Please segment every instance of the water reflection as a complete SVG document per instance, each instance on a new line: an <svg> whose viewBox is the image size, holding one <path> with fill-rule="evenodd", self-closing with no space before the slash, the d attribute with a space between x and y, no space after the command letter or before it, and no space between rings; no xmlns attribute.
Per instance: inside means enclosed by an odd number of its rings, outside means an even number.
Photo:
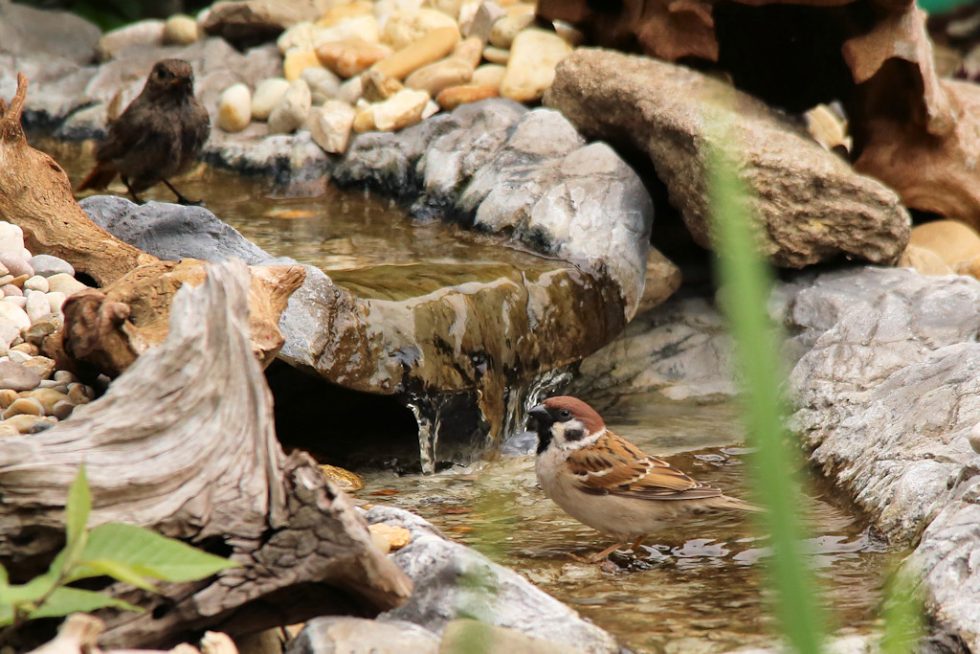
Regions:
<svg viewBox="0 0 980 654"><path fill-rule="evenodd" d="M760 559L768 555L767 540L756 536L749 516L730 514L699 515L669 524L648 539L642 559L617 555L599 566L576 562L569 555L588 556L612 541L568 517L537 488L531 455L501 459L428 477L371 472L358 498L371 502L390 502L417 512L438 525L448 536L481 550L496 561L514 568L612 633L636 652L722 652L750 645L771 644L772 621L765 609ZM667 454L672 462L701 480L721 486L732 495L745 497L745 449L734 445L740 438L734 405L726 403L698 405L664 401L651 394L626 397L602 412L609 427L652 453ZM813 536L809 544L835 616L847 630L867 630L874 619L881 578L891 558L880 543L872 537L864 521L825 496L820 487L809 490L802 511Z"/></svg>

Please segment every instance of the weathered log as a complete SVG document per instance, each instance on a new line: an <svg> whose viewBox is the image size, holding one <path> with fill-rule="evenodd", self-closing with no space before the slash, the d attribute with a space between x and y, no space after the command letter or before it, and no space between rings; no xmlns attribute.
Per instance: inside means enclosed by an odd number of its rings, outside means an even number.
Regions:
<svg viewBox="0 0 980 654"><path fill-rule="evenodd" d="M103 289L83 291L70 297L63 307L65 318L64 329L45 341L44 348L46 353L85 378L99 372L116 377L151 347L163 342L167 335L169 310L174 295L183 284L199 286L205 278L205 267L202 261L186 259L178 262L162 261L142 265ZM285 341L277 326L290 296L305 280L305 269L300 265L250 266L249 325L253 352L265 368L271 362Z"/></svg>
<svg viewBox="0 0 980 654"><path fill-rule="evenodd" d="M160 596L112 585L109 591L147 609L144 613L103 613L108 627L100 642L104 646L165 647L192 633L211 627L235 636L332 612L374 614L404 602L412 585L400 570L373 546L366 526L345 495L324 478L309 455L297 452L286 457L275 439L271 396L250 344L247 299L248 269L243 263L232 261L206 267L207 274L200 287L183 286L174 296L166 342L142 354L99 400L78 408L69 419L40 434L0 439L0 562L19 577L42 568L61 545L66 491L81 461L85 462L94 500L90 526L117 521L146 526L228 556L242 565L201 582L165 585Z"/></svg>
<svg viewBox="0 0 980 654"><path fill-rule="evenodd" d="M110 283L138 265L154 262L156 258L114 237L91 221L75 201L68 177L58 163L48 155L28 145L21 123L21 119L28 83L24 74L18 74L17 91L9 107L0 99L0 217L20 226L24 231L27 247L33 251L54 255L69 261L78 272L88 275L99 285Z"/></svg>

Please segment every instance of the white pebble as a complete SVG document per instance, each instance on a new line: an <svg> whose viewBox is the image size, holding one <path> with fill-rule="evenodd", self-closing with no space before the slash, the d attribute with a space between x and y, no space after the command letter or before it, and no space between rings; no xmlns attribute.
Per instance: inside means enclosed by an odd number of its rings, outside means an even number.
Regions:
<svg viewBox="0 0 980 654"><path fill-rule="evenodd" d="M31 355L21 351L17 350L10 350L7 355L10 361L17 363L24 363L32 359Z"/></svg>
<svg viewBox="0 0 980 654"><path fill-rule="evenodd" d="M9 303L14 305L22 309L26 306L26 297L22 296L12 296L6 296L2 298L2 302Z"/></svg>
<svg viewBox="0 0 980 654"><path fill-rule="evenodd" d="M63 305L66 299L65 293L56 291L51 291L46 294L46 297L49 304L50 312L54 314L60 313Z"/></svg>
<svg viewBox="0 0 980 654"><path fill-rule="evenodd" d="M50 290L64 293L67 297L77 292L88 288L86 285L78 281L73 277L64 273L58 273L47 278Z"/></svg>
<svg viewBox="0 0 980 654"><path fill-rule="evenodd" d="M199 37L198 26L194 18L183 14L176 14L171 16L166 20L164 25L163 40L165 44L188 45L197 41Z"/></svg>
<svg viewBox="0 0 980 654"><path fill-rule="evenodd" d="M20 330L30 328L31 322L25 310L13 303L5 299L4 301L0 302L0 320L9 322ZM26 298L24 300L26 304Z"/></svg>
<svg viewBox="0 0 980 654"><path fill-rule="evenodd" d="M248 87L243 83L236 83L225 90L220 97L218 113L218 126L226 132L237 132L243 130L250 122L252 109L251 104L251 94Z"/></svg>
<svg viewBox="0 0 980 654"><path fill-rule="evenodd" d="M267 120L273 109L282 99L289 87L289 82L282 77L266 78L257 84L251 100L251 117L255 120Z"/></svg>
<svg viewBox="0 0 980 654"><path fill-rule="evenodd" d="M311 107L311 93L309 87L305 81L300 78L290 83L290 87L284 95L280 102L273 110L269 117L268 122L270 133L291 133L305 123Z"/></svg>
<svg viewBox="0 0 980 654"><path fill-rule="evenodd" d="M50 307L45 293L37 291L27 291L25 310L32 324L36 323L42 318L50 314Z"/></svg>
<svg viewBox="0 0 980 654"><path fill-rule="evenodd" d="M49 290L49 285L46 277L36 275L24 281L23 289L38 291L42 293L47 293Z"/></svg>
<svg viewBox="0 0 980 654"><path fill-rule="evenodd" d="M0 221L0 253L10 254L18 257L22 256L24 248L23 230L15 224L4 221Z"/></svg>

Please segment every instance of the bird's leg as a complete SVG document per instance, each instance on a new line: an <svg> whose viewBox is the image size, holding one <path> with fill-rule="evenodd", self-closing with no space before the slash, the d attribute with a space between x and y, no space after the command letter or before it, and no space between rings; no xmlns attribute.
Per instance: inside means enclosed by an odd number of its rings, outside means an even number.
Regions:
<svg viewBox="0 0 980 654"><path fill-rule="evenodd" d="M645 537L646 536L641 536L635 540L631 545L631 549L634 555L635 556L640 554L640 548Z"/></svg>
<svg viewBox="0 0 980 654"><path fill-rule="evenodd" d="M175 194L178 204L184 205L199 206L203 204L203 200L194 201L190 200L184 196L166 179L162 179L163 183Z"/></svg>
<svg viewBox="0 0 980 654"><path fill-rule="evenodd" d="M136 193L132 188L127 177L123 175L120 175L122 181L126 187L129 194L132 200L137 204L142 204L142 200L138 197Z"/></svg>

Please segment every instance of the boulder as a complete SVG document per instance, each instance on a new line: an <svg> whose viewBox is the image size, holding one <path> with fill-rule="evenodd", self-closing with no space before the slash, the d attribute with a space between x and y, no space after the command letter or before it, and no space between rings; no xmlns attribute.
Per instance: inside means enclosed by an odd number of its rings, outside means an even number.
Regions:
<svg viewBox="0 0 980 654"><path fill-rule="evenodd" d="M733 397L737 390L731 374L732 358L731 341L726 331L724 320L716 308L704 297L671 298L656 310L639 314L616 339L582 361L569 389L570 394L602 398L657 391L670 400L707 402L713 399Z"/></svg>
<svg viewBox="0 0 980 654"><path fill-rule="evenodd" d="M810 452L810 459L872 519L874 527L893 543L914 546L911 567L923 577L926 606L939 630L971 651L980 648L980 571L975 564L980 532L980 477L976 476L977 455L969 440L980 421L980 345L976 338L980 325L980 281L964 276L926 277L909 270L862 268L825 274L796 288L786 319L806 353L797 362L789 379L798 408L792 422Z"/></svg>
<svg viewBox="0 0 980 654"><path fill-rule="evenodd" d="M909 240L910 221L896 194L875 180L855 173L842 159L821 149L800 126L758 101L714 79L684 67L645 58L592 49L580 49L563 61L545 103L562 111L585 135L639 150L650 158L674 205L697 242L706 247L712 243L705 182L706 158L709 147L722 149L738 159L740 177L753 195L752 208L760 223L760 246L778 267L800 267L843 255L878 263L896 262ZM708 110L731 131L723 143L709 129Z"/></svg>
<svg viewBox="0 0 980 654"><path fill-rule="evenodd" d="M441 635L451 620L465 610L479 612L481 620L495 626L507 628L582 653L618 653L619 648L612 636L581 617L576 612L542 591L515 572L494 563L474 550L446 539L429 523L414 514L390 506L375 506L364 515L370 524L382 523L403 527L411 531L412 541L392 555L395 562L413 581L415 591L407 604L379 616L382 621L394 620L411 622Z"/></svg>
<svg viewBox="0 0 980 654"><path fill-rule="evenodd" d="M93 62L101 32L96 25L68 11L42 10L23 4L16 4L8 0L0 0L0 53L27 58L42 54L79 65L84 65ZM12 94L3 93L3 98L10 98Z"/></svg>

